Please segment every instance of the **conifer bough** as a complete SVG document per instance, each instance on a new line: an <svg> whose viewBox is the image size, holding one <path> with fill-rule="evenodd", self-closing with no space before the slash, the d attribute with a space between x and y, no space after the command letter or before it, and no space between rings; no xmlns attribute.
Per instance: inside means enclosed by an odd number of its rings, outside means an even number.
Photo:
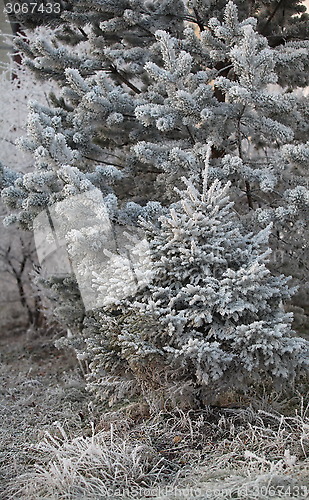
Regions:
<svg viewBox="0 0 309 500"><path fill-rule="evenodd" d="M303 1L258 1L162 0L77 0L63 4L63 9L51 26L46 20L28 41L20 37L16 43L24 55L24 61L40 79L53 80L59 86L49 97L49 106L34 102L29 103L28 135L20 140L21 147L33 154L33 172L22 175L1 169L2 198L13 210L7 221L31 229L35 218L47 208L77 195L99 190L113 224L140 227L141 218L154 226L148 235L158 275L141 297L124 297L123 303L86 314L73 291L74 276L47 280L59 300L56 310L66 325L78 333L80 356L89 359L95 387L110 395L109 387L120 386L119 397L123 397L125 387L133 391L132 380L150 378L144 360L152 356L159 388L167 376L166 363L174 367L174 379L188 384L194 397L213 383L219 391L227 387L229 378L243 388L262 373L273 381L292 382L298 372L306 370L307 342L292 336L291 318L284 310L284 303L290 300L286 279L279 274L291 275L299 288L292 300L305 311L308 306L308 96L308 20ZM73 253L82 248L82 256L101 248L97 232L84 228L67 242ZM203 176L205 160L208 166L209 203L200 207L199 193L203 193ZM221 213L220 183L229 186L229 199L222 220ZM212 219L219 233L214 232L208 242L203 224ZM137 315L139 330L124 330L124 323ZM266 262L267 245L282 258ZM183 192L181 202L174 188L183 189L183 176L191 191ZM30 20L21 17L19 21L29 28ZM125 365L128 385L123 384ZM181 247L177 234L181 234L184 240ZM143 331L150 320L149 333Z"/></svg>

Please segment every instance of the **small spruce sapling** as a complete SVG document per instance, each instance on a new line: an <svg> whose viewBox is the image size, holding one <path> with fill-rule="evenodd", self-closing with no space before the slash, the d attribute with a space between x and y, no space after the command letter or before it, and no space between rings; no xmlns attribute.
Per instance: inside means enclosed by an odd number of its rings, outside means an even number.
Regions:
<svg viewBox="0 0 309 500"><path fill-rule="evenodd" d="M153 368L153 373L148 373L148 381L159 372L164 374L166 394L174 392L179 385L191 386L194 397L207 403L229 388L248 389L252 383L269 381L277 388L285 388L293 383L297 375L308 368L308 355L309 343L303 339L295 337L291 327L292 315L284 311L283 303L296 291L288 286L289 278L273 275L266 266L271 252L268 243L271 225L256 234L247 232L229 198L230 182L223 186L217 179L207 190L205 175L203 190L197 189L191 181L184 178L186 189L178 192L180 200L173 204L168 214L159 218L160 226L146 223L152 253L154 278L132 305L132 315L144 315L144 328L134 329L135 322L126 320L116 342L118 352L135 374L142 373L145 387L145 370ZM155 319L157 327L146 328L150 318Z"/></svg>

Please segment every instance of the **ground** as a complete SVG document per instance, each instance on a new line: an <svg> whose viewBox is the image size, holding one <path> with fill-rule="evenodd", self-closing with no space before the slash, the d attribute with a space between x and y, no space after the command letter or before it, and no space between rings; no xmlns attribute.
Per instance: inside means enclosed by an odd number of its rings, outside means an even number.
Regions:
<svg viewBox="0 0 309 500"><path fill-rule="evenodd" d="M4 500L41 500L45 499L102 500L109 498L196 499L244 498L261 500L285 498L302 500L307 497L309 486L309 420L305 397L298 393L290 402L263 397L253 406L216 408L208 407L200 411L184 412L180 410L162 412L158 415L149 415L141 402L130 403L117 410L96 408L85 386L84 379L73 354L54 348L55 334L31 331L13 335L2 333L0 340L1 357L0 362L0 423L0 497Z"/></svg>
<svg viewBox="0 0 309 500"><path fill-rule="evenodd" d="M84 406L88 404L87 395L83 389L83 382L76 369L76 362L70 354L58 351L53 345L53 336L36 335L33 331L16 335L2 335L0 342L0 417L1 424L0 433L1 438L0 461L0 495L4 493L10 480L31 469L35 459L34 454L31 450L31 445L39 440L46 430L53 428L57 420L70 422L70 428L80 429L83 423L81 413Z"/></svg>

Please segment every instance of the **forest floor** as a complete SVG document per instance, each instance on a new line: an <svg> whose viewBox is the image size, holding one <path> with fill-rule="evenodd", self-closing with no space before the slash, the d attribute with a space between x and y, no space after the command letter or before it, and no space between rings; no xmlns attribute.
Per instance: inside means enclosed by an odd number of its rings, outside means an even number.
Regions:
<svg viewBox="0 0 309 500"><path fill-rule="evenodd" d="M8 499L5 492L9 483L21 474L31 469L35 460L34 453L31 447L43 437L45 431L49 431L55 427L55 423L59 420L64 424L69 421L70 429L81 429L83 423L80 416L84 406L88 404L87 395L83 389L83 381L76 370L76 361L66 353L58 351L53 345L52 339L29 332L25 334L0 337L0 477L0 498Z"/></svg>
<svg viewBox="0 0 309 500"><path fill-rule="evenodd" d="M309 413L305 398L298 394L289 402L261 399L255 408L250 406L218 408L208 408L199 412L166 412L156 416L149 416L141 403L130 404L116 411L94 409L90 395L86 392L84 380L73 356L55 348L52 337L30 331L22 335L2 335L0 341L0 498L4 500L68 500L103 500L107 498L152 499L232 499L260 500L284 498L301 500L308 498L309 482Z"/></svg>

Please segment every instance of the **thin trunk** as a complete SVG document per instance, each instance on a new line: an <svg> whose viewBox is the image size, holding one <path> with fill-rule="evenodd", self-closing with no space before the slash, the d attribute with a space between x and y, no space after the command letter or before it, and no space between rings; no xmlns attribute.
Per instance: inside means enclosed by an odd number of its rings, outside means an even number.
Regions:
<svg viewBox="0 0 309 500"><path fill-rule="evenodd" d="M246 179L245 183L246 193L248 205L250 209L253 209L253 202L251 188L250 184Z"/></svg>
<svg viewBox="0 0 309 500"><path fill-rule="evenodd" d="M33 314L31 309L26 299L26 296L21 277L16 273L15 275L21 303L24 308L26 309L29 323L31 325L33 322Z"/></svg>
<svg viewBox="0 0 309 500"><path fill-rule="evenodd" d="M227 61L225 59L225 61L217 63L215 67L215 69L219 71L221 76L227 77L231 67L231 64ZM216 147L212 146L212 152L211 157L214 159L222 158L226 152L222 149L217 149ZM214 95L219 102L225 102L226 97L224 92L222 90L215 87L214 90Z"/></svg>
<svg viewBox="0 0 309 500"><path fill-rule="evenodd" d="M241 143L242 140L240 126L241 117L244 112L245 108L245 105L238 119L237 126L237 135L238 147L239 157L243 160L242 142ZM245 189L249 208L252 209L254 208L253 205L252 193L250 184L248 180L245 180Z"/></svg>

